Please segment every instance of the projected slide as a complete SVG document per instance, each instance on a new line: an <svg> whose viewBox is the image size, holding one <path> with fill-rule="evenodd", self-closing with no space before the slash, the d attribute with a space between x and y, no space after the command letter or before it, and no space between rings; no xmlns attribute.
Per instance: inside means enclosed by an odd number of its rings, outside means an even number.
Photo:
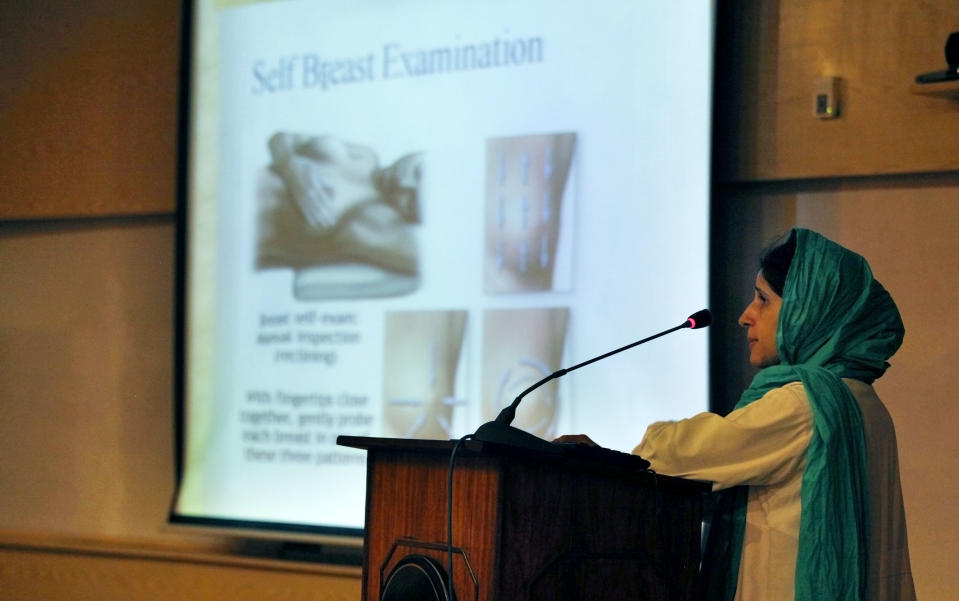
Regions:
<svg viewBox="0 0 959 601"><path fill-rule="evenodd" d="M416 0L407 2L197 2L192 63L183 338L185 429L182 472L173 518L208 519L215 523L310 527L321 533L356 534L363 528L365 455L334 444L338 434L451 440L473 431L534 382L558 370L673 326L707 304L709 158L712 55L712 8L701 2L589 2ZM605 446L629 451L650 421L686 416L707 407L706 331L684 331L550 382L524 400L514 424L543 438L584 431Z"/></svg>

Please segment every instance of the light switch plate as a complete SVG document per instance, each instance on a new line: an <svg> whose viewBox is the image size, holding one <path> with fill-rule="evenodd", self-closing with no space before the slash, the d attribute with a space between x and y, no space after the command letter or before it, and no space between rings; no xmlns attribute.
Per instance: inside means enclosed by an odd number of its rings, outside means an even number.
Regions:
<svg viewBox="0 0 959 601"><path fill-rule="evenodd" d="M819 77L814 81L813 104L814 115L821 119L833 119L839 116L839 77Z"/></svg>

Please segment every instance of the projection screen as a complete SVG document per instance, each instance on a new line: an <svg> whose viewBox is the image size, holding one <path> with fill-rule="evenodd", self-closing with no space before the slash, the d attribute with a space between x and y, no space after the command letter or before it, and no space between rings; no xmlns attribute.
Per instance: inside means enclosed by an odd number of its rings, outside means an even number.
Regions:
<svg viewBox="0 0 959 601"><path fill-rule="evenodd" d="M365 460L363 452L335 445L337 434L449 440L474 431L529 384L552 372L680 323L708 300L709 167L714 10L711 2L485 0L465 1L240 2L199 0L192 5L184 173L180 340L182 430L179 482L170 521L355 538L363 531ZM513 424L546 439L562 433L585 432L606 447L630 451L651 421L687 416L707 408L707 332L685 330L557 379L526 397Z"/></svg>

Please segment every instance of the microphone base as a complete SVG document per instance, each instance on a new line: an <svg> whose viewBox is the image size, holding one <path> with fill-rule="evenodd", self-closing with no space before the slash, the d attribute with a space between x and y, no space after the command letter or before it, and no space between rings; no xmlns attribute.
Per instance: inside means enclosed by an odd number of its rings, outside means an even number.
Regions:
<svg viewBox="0 0 959 601"><path fill-rule="evenodd" d="M562 454L563 450L560 446L517 428L494 421L490 421L480 426L474 434L473 439L478 441L491 443L543 453L554 454Z"/></svg>

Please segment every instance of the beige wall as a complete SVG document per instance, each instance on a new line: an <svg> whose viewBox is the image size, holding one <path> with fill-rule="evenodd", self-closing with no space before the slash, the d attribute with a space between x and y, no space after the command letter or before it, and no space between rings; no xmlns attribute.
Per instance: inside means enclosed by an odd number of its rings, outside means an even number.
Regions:
<svg viewBox="0 0 959 601"><path fill-rule="evenodd" d="M867 257L877 278L886 286L900 307L907 333L902 347L891 361L892 367L875 385L892 414L898 433L902 477L917 593L921 599L954 599L959 586L955 557L959 554L959 526L952 515L959 504L959 436L955 433L959 417L959 404L951 395L959 386L959 336L952 322L959 290L959 272L954 268L959 255L959 185L947 187L925 188L903 187L848 190L800 195L796 221L816 228Z"/></svg>
<svg viewBox="0 0 959 601"><path fill-rule="evenodd" d="M959 581L954 558L959 552L959 527L951 514L959 499L959 439L954 430L959 417L959 403L953 402L950 392L959 384L959 337L949 323L959 291L959 272L953 266L959 255L959 174L948 177L910 177L813 186L801 185L732 186L723 190L716 215L723 220L724 236L718 239L723 256L718 258L728 276L720 285L714 302L725 315L724 320L733 320L748 299L756 269L757 249L794 225L812 228L867 257L876 276L895 298L906 327L905 342L876 386L896 424L914 575L919 599L953 600ZM744 354L739 329L726 322L713 330L724 333L714 351L716 390L730 406L754 372L743 361Z"/></svg>
<svg viewBox="0 0 959 601"><path fill-rule="evenodd" d="M165 521L174 490L173 365L174 226L172 217L134 217L118 220L0 223L0 458L0 600L145 599L188 598L214 600L288 598L327 600L360 599L360 569L247 562L237 555L237 541L169 530Z"/></svg>
<svg viewBox="0 0 959 601"><path fill-rule="evenodd" d="M3 528L91 536L149 536L161 530L172 485L172 452L173 228L169 218L119 222L0 225L0 281L4 309L0 314L0 380L3 459L0 477Z"/></svg>

